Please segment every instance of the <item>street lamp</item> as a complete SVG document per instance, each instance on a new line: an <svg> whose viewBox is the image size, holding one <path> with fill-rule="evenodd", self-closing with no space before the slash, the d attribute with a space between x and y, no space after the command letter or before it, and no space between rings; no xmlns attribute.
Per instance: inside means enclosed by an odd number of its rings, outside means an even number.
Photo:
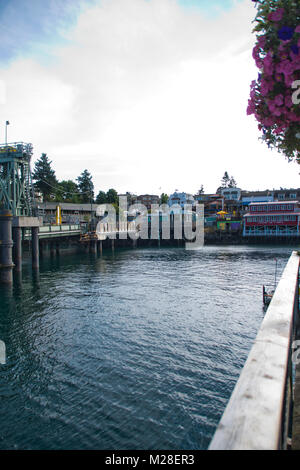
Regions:
<svg viewBox="0 0 300 470"><path fill-rule="evenodd" d="M6 121L5 134L5 143L7 147L7 128L10 123L9 121Z"/></svg>

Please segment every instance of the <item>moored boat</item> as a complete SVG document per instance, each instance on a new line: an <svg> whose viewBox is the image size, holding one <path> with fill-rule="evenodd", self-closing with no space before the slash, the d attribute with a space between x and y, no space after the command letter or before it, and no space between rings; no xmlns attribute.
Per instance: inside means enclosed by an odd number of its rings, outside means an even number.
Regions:
<svg viewBox="0 0 300 470"><path fill-rule="evenodd" d="M271 301L274 294L274 290L267 290L265 286L263 286L263 301L264 305L269 305Z"/></svg>

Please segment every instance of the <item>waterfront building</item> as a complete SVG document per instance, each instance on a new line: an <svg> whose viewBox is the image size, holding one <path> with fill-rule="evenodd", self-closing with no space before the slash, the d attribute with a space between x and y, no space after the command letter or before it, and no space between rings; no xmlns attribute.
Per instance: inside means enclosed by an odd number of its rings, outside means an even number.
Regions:
<svg viewBox="0 0 300 470"><path fill-rule="evenodd" d="M300 188L296 189L293 188L287 189L282 188L278 190L274 189L273 190L257 191L242 191L241 200L242 198L242 206L244 211L248 212L249 206L250 203L259 202L264 203L262 202L284 201L291 200L300 202Z"/></svg>
<svg viewBox="0 0 300 470"><path fill-rule="evenodd" d="M231 187L233 188L222 188L220 189L220 193L224 200L223 209L230 214L234 216L234 218L235 218L239 219L240 215L241 205L241 189L236 187Z"/></svg>
<svg viewBox="0 0 300 470"><path fill-rule="evenodd" d="M224 199L216 195L215 199L213 199L209 201L205 201L204 204L204 213L205 217L216 216L216 214L224 209Z"/></svg>
<svg viewBox="0 0 300 470"><path fill-rule="evenodd" d="M126 197L127 201L127 208L133 204L137 202L137 200L138 196L132 193L128 192L122 194L118 194L118 197Z"/></svg>
<svg viewBox="0 0 300 470"><path fill-rule="evenodd" d="M273 194L274 200L295 200L300 201L300 188L294 189L295 188L285 189L281 188L280 190L273 190Z"/></svg>
<svg viewBox="0 0 300 470"><path fill-rule="evenodd" d="M204 226L207 227L211 227L211 228L216 226L217 222L217 216L205 216L204 221Z"/></svg>
<svg viewBox="0 0 300 470"><path fill-rule="evenodd" d="M211 202L216 200L217 199L223 199L223 198L220 194L212 193L204 194L206 193L202 193L193 196L195 200L196 201L200 203Z"/></svg>
<svg viewBox="0 0 300 470"><path fill-rule="evenodd" d="M245 214L249 211L249 205L252 203L256 203L273 202L274 200L274 196L272 191L267 190L265 191L243 191L241 195L242 204L242 209Z"/></svg>
<svg viewBox="0 0 300 470"><path fill-rule="evenodd" d="M227 202L227 200L234 201L239 201L241 198L241 189L239 188L234 187L232 188L222 188L221 190L221 194L224 198Z"/></svg>
<svg viewBox="0 0 300 470"><path fill-rule="evenodd" d="M91 203L83 204L67 203L47 202L37 203L38 212L38 216L43 218L44 224L55 224L56 220L57 206L60 206L61 212L62 224L78 224L89 221L95 214L98 204L89 204Z"/></svg>
<svg viewBox="0 0 300 470"><path fill-rule="evenodd" d="M195 207L196 202L193 195L188 193L182 192L183 193L175 192L171 194L168 200L168 204L169 206L176 205L176 204L180 205L183 210L185 204L190 204Z"/></svg>
<svg viewBox="0 0 300 470"><path fill-rule="evenodd" d="M221 232L232 233L237 233L241 231L242 227L242 221L238 220L235 220L235 218L228 217L227 219L227 217L224 219L219 218L217 221L217 230Z"/></svg>
<svg viewBox="0 0 300 470"><path fill-rule="evenodd" d="M157 195L151 195L147 194L143 195L138 195L134 201L136 203L143 204L149 210L151 210L151 205L160 203L160 197Z"/></svg>
<svg viewBox="0 0 300 470"><path fill-rule="evenodd" d="M213 217L215 221L216 219L216 213L224 209L224 197L219 194L210 194L212 193L207 194L201 193L203 194L198 194L194 196L195 201L200 204L204 204L204 214L207 219L211 219Z"/></svg>
<svg viewBox="0 0 300 470"><path fill-rule="evenodd" d="M294 237L300 235L300 205L298 201L272 201L274 202L250 203L249 207L249 211L244 217L243 237Z"/></svg>

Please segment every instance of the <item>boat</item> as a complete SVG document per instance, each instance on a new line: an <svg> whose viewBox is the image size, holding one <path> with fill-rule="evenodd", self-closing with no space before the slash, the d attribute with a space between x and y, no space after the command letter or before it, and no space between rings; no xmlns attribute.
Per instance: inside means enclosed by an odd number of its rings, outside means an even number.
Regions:
<svg viewBox="0 0 300 470"><path fill-rule="evenodd" d="M274 294L274 290L267 290L266 286L263 286L263 304L265 305L269 305L271 301Z"/></svg>
<svg viewBox="0 0 300 470"><path fill-rule="evenodd" d="M275 275L274 288L269 288L264 285L263 286L263 304L265 305L269 305L272 299L276 289L277 279L277 259L275 259L276 264L275 265Z"/></svg>

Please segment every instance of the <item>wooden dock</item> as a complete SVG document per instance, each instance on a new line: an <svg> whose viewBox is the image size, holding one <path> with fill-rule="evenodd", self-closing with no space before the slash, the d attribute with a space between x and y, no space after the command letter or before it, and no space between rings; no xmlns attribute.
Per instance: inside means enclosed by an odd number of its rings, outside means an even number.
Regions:
<svg viewBox="0 0 300 470"><path fill-rule="evenodd" d="M213 450L277 450L300 449L300 364L297 368L297 375L295 379L295 347L299 332L299 264L300 258L297 252L293 252L283 273L244 367L209 448Z"/></svg>

